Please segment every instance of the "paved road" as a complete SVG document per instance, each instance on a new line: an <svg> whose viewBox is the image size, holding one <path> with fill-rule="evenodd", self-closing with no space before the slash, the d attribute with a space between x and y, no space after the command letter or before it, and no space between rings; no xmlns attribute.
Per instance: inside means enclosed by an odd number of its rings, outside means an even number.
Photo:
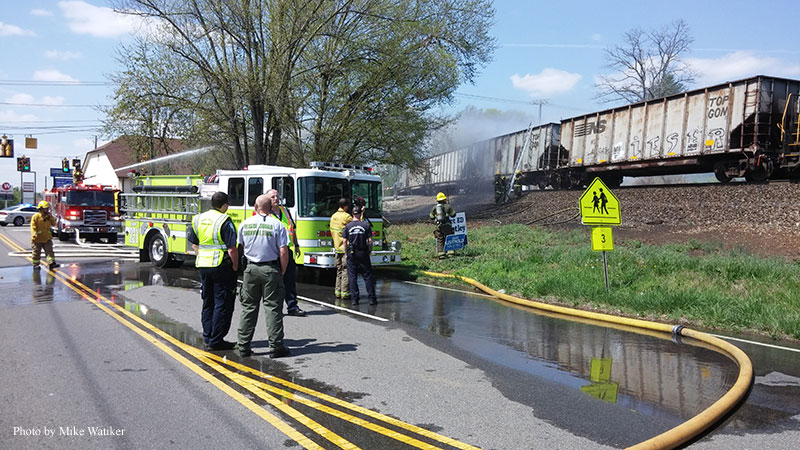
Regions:
<svg viewBox="0 0 800 450"><path fill-rule="evenodd" d="M85 262L60 269L61 274L35 273L28 267L12 267L2 258L0 301L0 337L8 364L0 365L0 381L9 388L0 395L10 414L0 415L0 448L161 447L174 443L183 447L279 447L310 439L327 449L338 446L312 430L322 427L363 448L406 448L411 438L443 448L461 443L487 448L594 448L627 446L668 428L719 395L731 381L729 363L705 351L655 338L627 338L630 333L545 318L477 296L386 280L378 285L382 304L359 311L376 318L331 309L330 288L301 282L300 293L323 303L302 302L310 317L286 319L288 344L295 349L293 357L274 362L262 355L266 341L263 318L256 332L256 357L241 362L276 379L294 382L313 391L294 386L277 397L319 425L308 427L230 379L209 362L179 346L184 343L199 347L197 277L192 269L155 270L146 265L117 261ZM784 350L741 344L756 360L757 383L744 407L696 446L707 448L793 448L798 436L798 369ZM611 381L617 383L616 403L600 401L583 392L580 387L602 384L589 382L592 356L612 356ZM257 410L271 412L289 427L277 427L249 410L235 392L255 402ZM123 308L179 339L175 344L120 312ZM79 429L124 430L122 436L68 436ZM350 403L396 418L409 426L353 412ZM449 443L419 434L413 425L459 441ZM402 442L376 430L376 425L407 435ZM14 426L20 433L41 431L41 436L14 436ZM375 425L343 419L347 414ZM221 353L229 362L238 360L232 353ZM169 349L191 362L187 367ZM348 403L340 406L321 393ZM58 434L45 438L44 427ZM334 413L308 400L329 406Z"/></svg>

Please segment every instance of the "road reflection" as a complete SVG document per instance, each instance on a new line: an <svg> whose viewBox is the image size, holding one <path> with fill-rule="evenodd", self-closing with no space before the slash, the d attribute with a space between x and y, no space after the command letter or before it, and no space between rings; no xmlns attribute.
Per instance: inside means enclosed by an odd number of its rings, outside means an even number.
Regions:
<svg viewBox="0 0 800 450"><path fill-rule="evenodd" d="M444 337L458 349L494 364L558 383L595 398L673 423L688 419L704 409L726 392L736 379L738 369L732 361L699 343L685 339L678 343L663 335L634 333L623 327L612 327L535 312L494 300L482 295L450 291L381 277L376 286L379 302L376 308L363 305L354 308ZM723 426L731 430L760 430L800 414L800 357L780 349L737 343L753 360L756 377L753 389L747 401ZM69 265L60 271L109 297L114 292L150 284L199 290L199 282L194 268L158 269L146 264L109 262ZM37 275L29 267L5 268L0 283L6 290L32 283L31 296L3 296L2 305L75 299L75 295L60 295L66 288L45 271ZM299 295L334 304L332 277L316 274L305 276L298 286ZM170 333L188 333L184 338L194 342L198 336L185 329L170 329ZM128 305L143 316L142 305ZM173 327L166 318L159 326Z"/></svg>

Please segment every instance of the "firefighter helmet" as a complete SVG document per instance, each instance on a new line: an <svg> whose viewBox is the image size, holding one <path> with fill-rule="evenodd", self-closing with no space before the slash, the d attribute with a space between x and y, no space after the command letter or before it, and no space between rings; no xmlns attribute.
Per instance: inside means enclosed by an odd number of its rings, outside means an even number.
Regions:
<svg viewBox="0 0 800 450"><path fill-rule="evenodd" d="M48 202L43 200L38 203L37 207L40 209L45 208L43 209L48 209L50 206Z"/></svg>
<svg viewBox="0 0 800 450"><path fill-rule="evenodd" d="M437 202L439 201L443 201L447 199L446 195L444 193L440 192L439 192L436 197Z"/></svg>

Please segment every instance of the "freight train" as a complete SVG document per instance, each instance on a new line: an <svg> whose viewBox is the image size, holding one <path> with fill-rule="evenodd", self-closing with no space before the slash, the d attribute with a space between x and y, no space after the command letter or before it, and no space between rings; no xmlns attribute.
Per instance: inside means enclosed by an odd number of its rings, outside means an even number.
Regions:
<svg viewBox="0 0 800 450"><path fill-rule="evenodd" d="M800 81L766 76L755 76L749 78L583 115L485 140L457 150L427 158L418 169L401 171L396 189L401 193L426 193L441 190L490 188L494 174L511 176L519 166L523 184L556 189L582 189L597 176L611 187L620 186L624 177L671 175L713 172L721 184L742 176L749 182L764 182L770 179L797 178L800 173Z"/></svg>

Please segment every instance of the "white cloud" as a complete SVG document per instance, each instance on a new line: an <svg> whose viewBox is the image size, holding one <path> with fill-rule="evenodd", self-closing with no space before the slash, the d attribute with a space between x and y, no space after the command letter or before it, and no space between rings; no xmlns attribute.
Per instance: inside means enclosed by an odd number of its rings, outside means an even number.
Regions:
<svg viewBox="0 0 800 450"><path fill-rule="evenodd" d="M82 53L80 52L65 51L53 50L47 50L44 54L45 57L49 59L54 59L66 61L69 60L82 58Z"/></svg>
<svg viewBox="0 0 800 450"><path fill-rule="evenodd" d="M37 9L32 9L30 12L31 15L36 16L45 17L49 17L54 15L52 11L43 9L35 8Z"/></svg>
<svg viewBox="0 0 800 450"><path fill-rule="evenodd" d="M551 68L546 68L537 74L528 74L521 76L514 74L510 78L514 87L528 92L533 96L546 96L564 93L572 90L581 78L580 74L567 72L562 70Z"/></svg>
<svg viewBox="0 0 800 450"><path fill-rule="evenodd" d="M7 24L0 21L0 36L33 36L37 35L34 32L20 28L19 26Z"/></svg>
<svg viewBox="0 0 800 450"><path fill-rule="evenodd" d="M45 81L68 82L75 82L80 81L55 69L47 69L34 72L32 80L37 81Z"/></svg>
<svg viewBox="0 0 800 450"><path fill-rule="evenodd" d="M97 37L115 37L136 31L141 20L134 16L125 15L114 12L111 8L94 6L82 1L60 1L58 5L67 21L67 25L71 31L80 34L88 34Z"/></svg>
<svg viewBox="0 0 800 450"><path fill-rule="evenodd" d="M0 111L0 122L7 123L32 122L38 121L40 120L38 116L31 114L20 114L16 112L9 110L4 111Z"/></svg>
<svg viewBox="0 0 800 450"><path fill-rule="evenodd" d="M38 99L34 98L32 95L24 93L16 93L2 100L7 103L24 104L35 104L56 105L60 105L64 104L64 97L60 96L45 96Z"/></svg>
<svg viewBox="0 0 800 450"><path fill-rule="evenodd" d="M28 104L35 103L34 97L28 94L22 93L17 93L5 98L4 101L8 103L15 103Z"/></svg>
<svg viewBox="0 0 800 450"><path fill-rule="evenodd" d="M39 103L49 105L63 105L64 103L64 97L60 96L43 96L39 102Z"/></svg>
<svg viewBox="0 0 800 450"><path fill-rule="evenodd" d="M705 59L701 58L687 58L686 63L698 73L697 81L701 86L740 79L755 75L766 75L784 77L795 77L800 75L800 64L788 62L777 58L760 56L750 51L736 51L721 57Z"/></svg>

